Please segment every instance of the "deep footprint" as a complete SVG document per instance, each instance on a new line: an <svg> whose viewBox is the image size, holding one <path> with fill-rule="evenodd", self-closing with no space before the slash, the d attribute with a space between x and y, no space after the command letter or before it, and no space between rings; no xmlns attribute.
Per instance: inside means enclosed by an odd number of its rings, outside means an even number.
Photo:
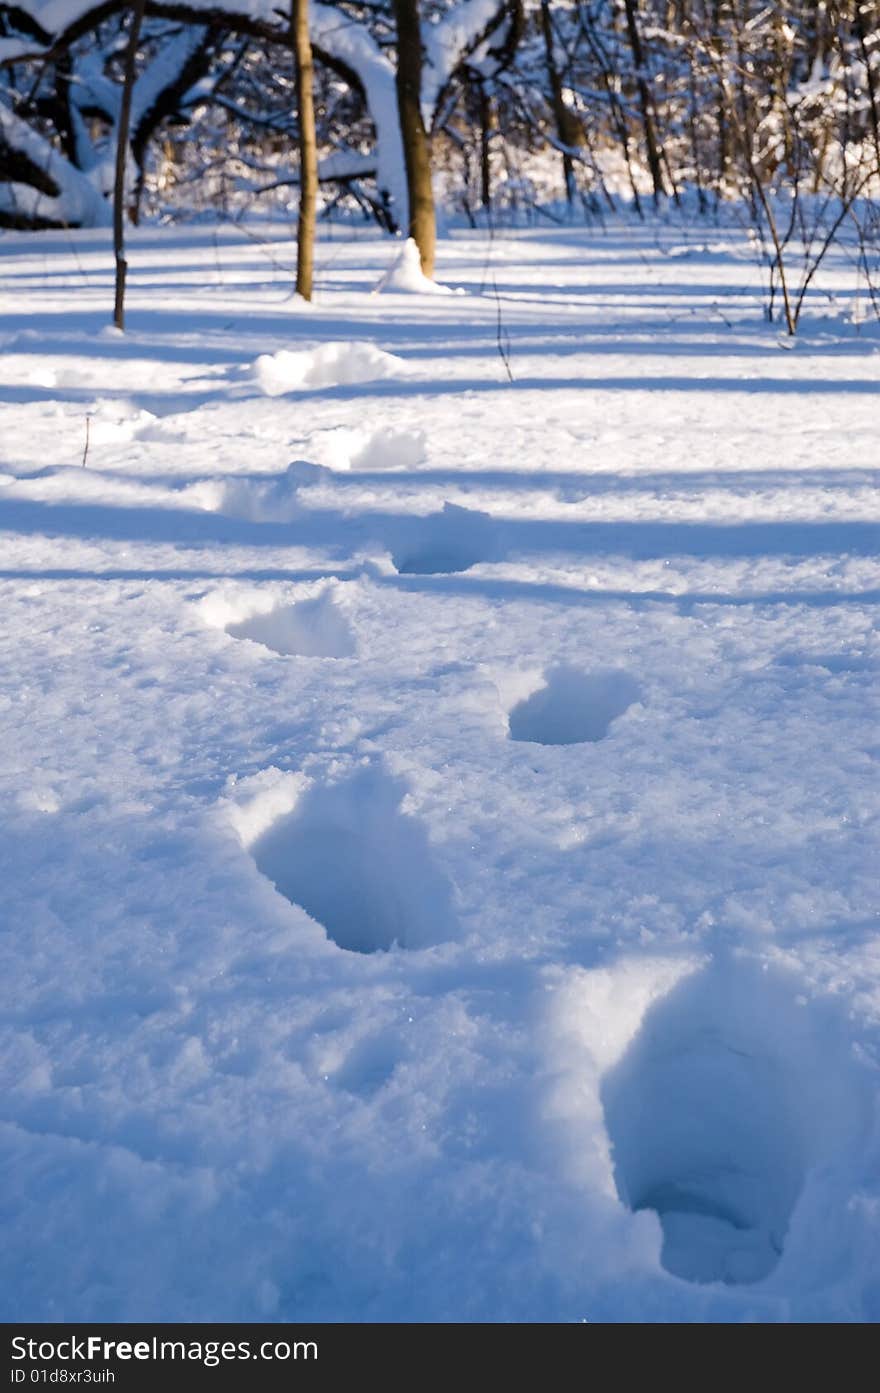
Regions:
<svg viewBox="0 0 880 1393"><path fill-rule="evenodd" d="M398 573L404 575L452 574L466 570L480 562L492 560L497 551L497 538L490 515L446 503L442 511L419 520L416 537L405 534L393 551L392 560Z"/></svg>
<svg viewBox="0 0 880 1393"><path fill-rule="evenodd" d="M509 730L512 740L553 745L563 745L599 741L608 734L611 723L642 697L640 688L633 678L621 670L589 674L569 666L559 666L546 673L546 686L514 707L509 714Z"/></svg>
<svg viewBox="0 0 880 1393"><path fill-rule="evenodd" d="M845 1152L859 1132L863 1089L837 1022L825 1012L799 1005L789 981L753 966L732 963L691 976L650 1011L626 1055L604 1080L602 1096L620 1198L633 1210L652 1209L659 1215L663 1231L662 1263L670 1273L693 1282L755 1283L770 1275L782 1256L792 1214L810 1167L829 1163L829 1145Z"/></svg>
<svg viewBox="0 0 880 1393"><path fill-rule="evenodd" d="M345 783L312 789L293 813L277 821L251 849L256 865L288 900L304 909L341 948L363 953L390 949L394 945L409 949L422 948L448 940L457 934L450 884L433 863L427 838L419 822L399 810L405 789L377 771L364 771Z"/></svg>
<svg viewBox="0 0 880 1393"><path fill-rule="evenodd" d="M355 639L348 621L329 596L323 595L289 606L281 606L271 611L228 626L227 633L232 637L254 641L276 653L285 656L292 655L338 659L353 656L356 651Z"/></svg>

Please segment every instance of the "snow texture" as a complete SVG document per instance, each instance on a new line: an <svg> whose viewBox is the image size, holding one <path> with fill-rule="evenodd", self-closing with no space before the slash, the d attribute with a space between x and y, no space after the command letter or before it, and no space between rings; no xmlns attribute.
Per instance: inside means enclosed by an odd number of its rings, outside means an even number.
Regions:
<svg viewBox="0 0 880 1393"><path fill-rule="evenodd" d="M0 593L0 780L3 896L0 1156L4 1172L3 1315L7 1320L876 1321L880 1316L880 955L877 948L878 670L877 332L858 313L845 254L834 250L808 293L797 347L785 353L762 316L759 272L737 233L657 222L449 236L439 242L438 276L462 295L373 295L390 249L373 233L319 244L313 304L294 298L290 228L192 226L132 229L127 334L108 331L114 267L106 231L5 235L0 242ZM500 312L513 382L498 351Z"/></svg>

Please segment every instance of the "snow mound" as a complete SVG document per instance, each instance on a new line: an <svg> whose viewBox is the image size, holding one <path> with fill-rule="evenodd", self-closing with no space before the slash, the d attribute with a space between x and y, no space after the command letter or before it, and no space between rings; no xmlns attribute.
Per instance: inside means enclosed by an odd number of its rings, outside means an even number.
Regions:
<svg viewBox="0 0 880 1393"><path fill-rule="evenodd" d="M329 471L308 461L296 460L284 470L258 478L212 478L199 480L180 490L179 496L186 506L250 522L263 523L290 522L301 517L302 509L299 499L299 491L329 477Z"/></svg>
<svg viewBox="0 0 880 1393"><path fill-rule="evenodd" d="M357 384L406 375L407 366L403 360L366 342L325 343L313 349L294 351L284 350L258 357L253 364L253 379L266 396L279 396L291 391Z"/></svg>
<svg viewBox="0 0 880 1393"><path fill-rule="evenodd" d="M381 428L375 431L339 427L325 434L327 438L323 445L325 455L331 467L338 471L358 470L368 471L412 469L422 464L426 457L426 433L420 430L399 430L391 428Z"/></svg>
<svg viewBox="0 0 880 1393"><path fill-rule="evenodd" d="M95 401L86 413L89 418L90 443L94 445L123 443L140 438L141 432L151 430L157 423L157 416L126 399L116 401L100 398Z"/></svg>
<svg viewBox="0 0 880 1393"><path fill-rule="evenodd" d="M663 1230L662 1262L668 1272L692 1282L756 1283L768 1276L781 1261L799 1197L810 1174L824 1174L830 1194L843 1188L832 1179L862 1143L867 1113L867 1086L853 1056L840 1020L826 1007L799 998L794 981L757 963L717 963L688 977L649 1010L624 1056L603 1080L602 1095L606 1125L613 1147L615 1177L620 1198L633 1210L655 1210ZM834 1236L812 1238L819 1248Z"/></svg>
<svg viewBox="0 0 880 1393"><path fill-rule="evenodd" d="M455 293L448 287L442 286L422 273L419 250L414 239L410 238L406 242L389 269L375 287L375 293L386 291L438 295L449 295Z"/></svg>
<svg viewBox="0 0 880 1393"><path fill-rule="evenodd" d="M630 675L622 671L584 673L573 667L560 666L547 671L542 688L515 706L509 713L509 729L512 740L554 745L562 745L599 741L607 735L612 723L640 699L640 687Z"/></svg>
<svg viewBox="0 0 880 1393"><path fill-rule="evenodd" d="M350 458L350 467L360 470L411 469L423 463L426 456L426 434L420 430L411 431L390 429L381 429L369 434L364 433L358 447Z"/></svg>
<svg viewBox="0 0 880 1393"><path fill-rule="evenodd" d="M377 769L365 769L339 784L313 786L288 816L282 816L249 848L258 868L286 898L323 926L330 938L342 949L363 953L387 950L396 945L415 950L445 941L457 935L450 884L433 863L427 837L418 820L400 810L404 789Z"/></svg>

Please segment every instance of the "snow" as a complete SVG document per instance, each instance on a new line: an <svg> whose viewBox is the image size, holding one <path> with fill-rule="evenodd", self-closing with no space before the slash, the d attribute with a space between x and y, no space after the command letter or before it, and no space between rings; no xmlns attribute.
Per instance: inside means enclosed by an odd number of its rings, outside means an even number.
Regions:
<svg viewBox="0 0 880 1393"><path fill-rule="evenodd" d="M386 274L381 278L376 287L376 292L387 291L426 294L451 294L451 289L440 285L422 273L419 250L414 239L408 238Z"/></svg>
<svg viewBox="0 0 880 1393"><path fill-rule="evenodd" d="M394 67L366 28L347 17L341 24L339 12L331 6L311 3L309 10L310 31L312 42L356 73L363 88L376 136L376 180L380 196L386 199L399 227L406 227L408 219L408 198L402 140L400 128ZM278 16L270 1L270 20L277 21ZM265 0L250 0L251 4L261 5Z"/></svg>
<svg viewBox="0 0 880 1393"><path fill-rule="evenodd" d="M664 1235L663 1266L690 1281L755 1283L773 1272L783 1255L796 1204L809 1174L830 1200L844 1178L834 1169L865 1135L871 1100L869 1081L851 1067L851 1049L837 1016L818 1005L807 1012L790 978L750 965L721 959L708 969L692 974L645 1017L639 1035L603 1083L603 1103L620 1189L634 1209L654 1209L660 1216Z"/></svg>
<svg viewBox="0 0 880 1393"><path fill-rule="evenodd" d="M267 395L275 396L299 389L366 383L380 379L405 375L406 365L400 358L379 349L372 344L359 342L323 343L310 350L295 351L283 350L259 356L253 365L253 378L260 390Z"/></svg>
<svg viewBox="0 0 880 1393"><path fill-rule="evenodd" d="M640 687L626 672L596 673L587 674L575 668L563 667L549 670L542 680L544 684L526 700L520 702L510 712L508 721L511 738L548 745L576 744L599 741L607 736L613 721L624 714L640 697Z"/></svg>
<svg viewBox="0 0 880 1393"><path fill-rule="evenodd" d="M128 333L108 334L114 268L106 231L5 235L0 241L0 440L3 972L9 1002L3 1024L4 1319L858 1321L878 1319L880 962L877 944L877 328L861 318L848 258L836 251L809 293L800 338L788 353L762 317L760 274L737 235L657 223L444 237L437 274L461 295L373 295L390 250L379 236L324 233L311 307L294 296L290 229L197 226L132 230Z"/></svg>
<svg viewBox="0 0 880 1393"><path fill-rule="evenodd" d="M0 62L8 63L26 55L38 57L41 51L38 46L20 39L0 37Z"/></svg>
<svg viewBox="0 0 880 1393"><path fill-rule="evenodd" d="M4 99L0 96L0 139L4 138L45 175L52 191L44 191L24 183L5 181L0 186L0 213L12 217L38 218L52 224L67 224L97 227L109 225L112 215L110 207L94 184L47 141L14 114Z"/></svg>
<svg viewBox="0 0 880 1393"><path fill-rule="evenodd" d="M355 73L362 87L376 136L375 164L377 190L400 228L408 225L408 198L393 65L366 28L347 16L341 23L338 9L313 2L309 8L310 31L313 44ZM23 0L15 7L41 27L48 40L63 33L96 9L95 0ZM169 44L136 85L134 123L148 110L158 88L172 70L186 61L187 51L198 39L199 29ZM286 40L286 21L275 0L187 0L186 9L189 15L228 13L279 27L279 39ZM10 46L6 52L0 47L0 61L18 56L18 40L2 40ZM180 11L171 0L166 8L174 15ZM69 217L59 220L77 224L79 217ZM101 225L94 216L84 225ZM160 13L162 5L153 7Z"/></svg>
<svg viewBox="0 0 880 1393"><path fill-rule="evenodd" d="M16 8L36 22L50 35L63 33L95 9L95 0L20 0ZM187 10L195 12L206 11L223 12L267 20L277 20L277 7L273 0L187 0Z"/></svg>
<svg viewBox="0 0 880 1393"><path fill-rule="evenodd" d="M436 22L424 25L424 44L426 61L423 73L421 101L426 126L430 131L443 95L456 70L470 54L479 59L480 40L489 32L504 6L500 0L464 0L452 8Z"/></svg>
<svg viewBox="0 0 880 1393"><path fill-rule="evenodd" d="M351 627L334 601L331 589L324 589L313 598L304 599L295 605L265 608L265 598L257 593L259 607L244 618L225 626L228 633L237 638L248 638L279 654L326 658L342 658L356 655L356 645Z"/></svg>
<svg viewBox="0 0 880 1393"><path fill-rule="evenodd" d="M161 46L156 56L143 71L133 86L130 124L132 131L137 131L141 123L159 101L166 90L179 80L189 61L205 44L210 32L205 26L191 26L174 35Z"/></svg>

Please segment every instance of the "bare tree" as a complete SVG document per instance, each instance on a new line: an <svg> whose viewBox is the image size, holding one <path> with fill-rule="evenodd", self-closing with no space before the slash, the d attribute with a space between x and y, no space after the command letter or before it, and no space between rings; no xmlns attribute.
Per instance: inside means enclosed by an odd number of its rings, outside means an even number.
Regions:
<svg viewBox="0 0 880 1393"><path fill-rule="evenodd" d="M146 6L146 0L135 0L132 10L131 25L125 60L123 86L116 135L116 151L113 216L115 272L114 324L120 330L124 330L125 324L124 306L127 272L124 231L126 208L126 179L129 145L129 133L138 44Z"/></svg>
<svg viewBox="0 0 880 1393"><path fill-rule="evenodd" d="M312 49L309 30L309 0L292 0L291 19L295 66L299 125L300 195L297 229L297 261L296 292L307 301L312 297L315 230L318 188L318 163L314 97L314 78Z"/></svg>
<svg viewBox="0 0 880 1393"><path fill-rule="evenodd" d="M396 78L397 94L409 199L409 234L417 243L423 273L429 277L433 276L435 263L436 221L431 172L430 144L421 109L423 53L419 6L418 0L394 0L398 53Z"/></svg>
<svg viewBox="0 0 880 1393"><path fill-rule="evenodd" d="M575 194L574 162L572 152L585 144L583 128L566 104L563 92L563 83L556 57L556 37L551 10L550 0L541 0L541 23L546 55L547 71L553 110L559 141L561 145L566 196L569 204L573 203Z"/></svg>
<svg viewBox="0 0 880 1393"><path fill-rule="evenodd" d="M638 21L638 0L625 0L625 6L628 36L636 72L636 82L641 109L646 153L651 176L655 202L666 193L664 185L656 126L646 64L646 56Z"/></svg>

